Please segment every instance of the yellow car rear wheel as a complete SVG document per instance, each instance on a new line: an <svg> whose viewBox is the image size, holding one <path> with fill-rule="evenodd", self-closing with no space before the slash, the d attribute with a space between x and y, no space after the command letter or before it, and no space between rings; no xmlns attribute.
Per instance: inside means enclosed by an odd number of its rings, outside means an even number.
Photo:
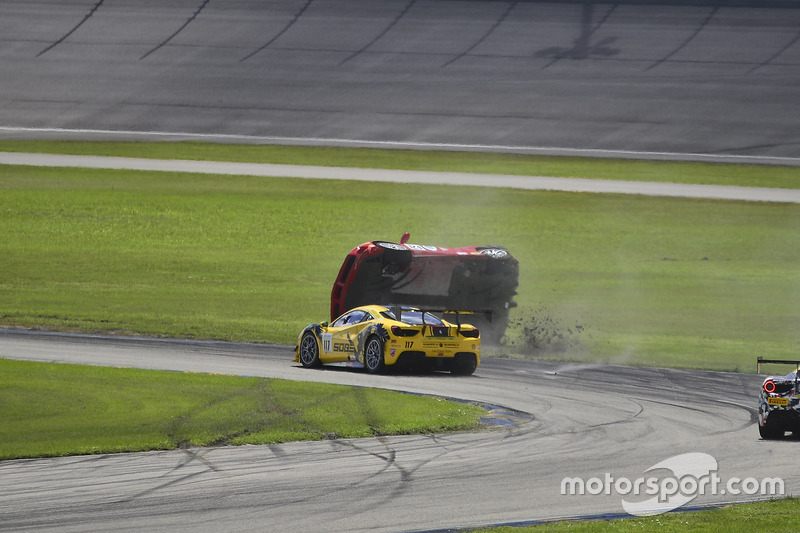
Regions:
<svg viewBox="0 0 800 533"><path fill-rule="evenodd" d="M471 354L460 354L452 361L451 372L452 374L465 376L473 374L477 368L477 359L475 355Z"/></svg>
<svg viewBox="0 0 800 533"><path fill-rule="evenodd" d="M384 342L377 336L373 335L368 338L365 347L365 365L369 373L379 373L385 368L384 353Z"/></svg>

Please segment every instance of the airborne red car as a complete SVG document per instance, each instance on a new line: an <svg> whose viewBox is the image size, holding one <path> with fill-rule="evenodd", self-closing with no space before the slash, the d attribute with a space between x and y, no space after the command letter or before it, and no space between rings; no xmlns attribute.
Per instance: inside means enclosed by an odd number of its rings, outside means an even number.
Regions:
<svg viewBox="0 0 800 533"><path fill-rule="evenodd" d="M373 304L388 305L407 305L427 310L439 311L449 320L457 320L456 312L476 313L486 317L486 324L481 325L484 341L498 342L506 329L509 310L517 305L513 300L518 284L519 263L505 247L491 245L454 248L407 243L410 234L406 233L399 243L376 240L359 245L346 256L332 289L331 298L331 320L356 307Z"/></svg>

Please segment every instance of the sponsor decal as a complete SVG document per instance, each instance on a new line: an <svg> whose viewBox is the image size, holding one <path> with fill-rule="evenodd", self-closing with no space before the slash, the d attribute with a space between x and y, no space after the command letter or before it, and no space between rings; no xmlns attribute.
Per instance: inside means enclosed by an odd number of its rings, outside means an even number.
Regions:
<svg viewBox="0 0 800 533"><path fill-rule="evenodd" d="M444 252L448 250L445 248L441 248L434 246L427 245L411 244L406 244L405 246L409 249L417 251L428 251L435 252L439 250Z"/></svg>
<svg viewBox="0 0 800 533"><path fill-rule="evenodd" d="M352 344L348 343L333 343L333 352L355 353L355 348Z"/></svg>
<svg viewBox="0 0 800 533"><path fill-rule="evenodd" d="M325 352L332 352L332 343L333 333L324 333L321 335L322 343L322 350Z"/></svg>
<svg viewBox="0 0 800 533"><path fill-rule="evenodd" d="M771 397L767 398L767 400L768 405L783 406L788 406L789 404L789 399L787 398L775 397Z"/></svg>

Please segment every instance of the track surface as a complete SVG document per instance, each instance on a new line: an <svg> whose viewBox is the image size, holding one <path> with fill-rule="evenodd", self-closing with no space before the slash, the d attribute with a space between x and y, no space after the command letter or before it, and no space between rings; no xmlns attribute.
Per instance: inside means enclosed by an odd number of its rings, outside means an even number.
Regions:
<svg viewBox="0 0 800 533"><path fill-rule="evenodd" d="M796 106L800 77L800 9L785 7L727 7L724 3L704 2L689 6L625 3L446 0L4 0L0 5L0 124L2 137L99 137L88 130L191 134L249 142L428 146L539 149L596 150L800 157L800 131Z"/></svg>
<svg viewBox="0 0 800 533"><path fill-rule="evenodd" d="M563 477L643 477L648 467L677 454L702 451L717 459L721 479L782 477L787 494L800 488L800 475L796 467L796 440L760 441L754 422L757 391L763 376L644 368L487 359L472 377L396 375L376 376L338 369L306 370L293 363L291 347L2 332L0 336L0 357L89 364L266 376L405 390L481 401L533 413L536 421L519 426L471 434L389 437L259 446L190 449L176 451L0 462L0 530L26 529L67 531L110 530L187 531L191 530L282 531L415 531L603 513L622 513L621 495L561 495ZM699 496L691 505L753 499L745 495Z"/></svg>

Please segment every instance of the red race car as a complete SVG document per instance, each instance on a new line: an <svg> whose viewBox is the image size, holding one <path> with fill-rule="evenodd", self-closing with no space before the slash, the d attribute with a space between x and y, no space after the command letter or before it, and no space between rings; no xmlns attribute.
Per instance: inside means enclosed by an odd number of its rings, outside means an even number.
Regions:
<svg viewBox="0 0 800 533"><path fill-rule="evenodd" d="M518 285L519 263L504 247L491 245L451 248L407 243L410 234L406 233L399 243L376 240L359 245L346 256L333 287L331 297L331 320L356 307L370 304L393 305L407 305L426 310L444 311L443 315L446 320L457 320L456 312L468 312L484 316L485 323L479 324L484 342L498 343L507 327L509 309L517 305L513 300Z"/></svg>

